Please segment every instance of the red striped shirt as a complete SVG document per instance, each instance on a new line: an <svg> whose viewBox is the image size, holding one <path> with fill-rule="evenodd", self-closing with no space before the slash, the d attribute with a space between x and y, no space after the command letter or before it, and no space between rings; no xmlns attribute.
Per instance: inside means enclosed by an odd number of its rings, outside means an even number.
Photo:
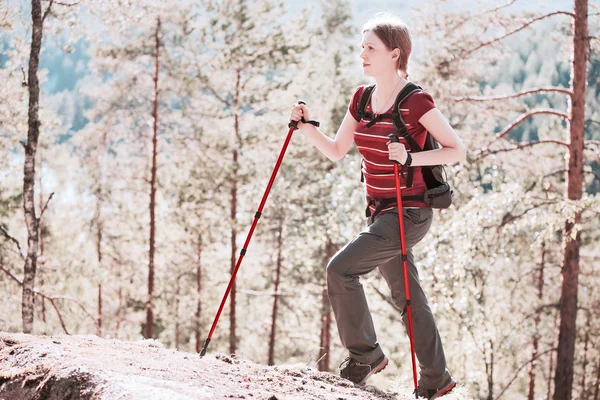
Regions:
<svg viewBox="0 0 600 400"><path fill-rule="evenodd" d="M349 106L350 114L359 122L354 134L354 142L363 158L362 171L364 175L366 196L376 199L383 199L395 197L395 191L394 164L389 160L387 147L388 135L396 132L391 118L379 121L369 128L365 127L370 120L367 116L359 121L357 109L359 97L366 86L360 86L355 92ZM435 107L432 97L424 91L420 91L413 94L401 104L400 110L402 117L409 132L417 142L422 149L424 147L427 131L418 121L424 114ZM403 196L423 195L427 188L422 175L421 167L414 167L413 184L411 188L406 188L405 179L401 177L400 182ZM429 208L426 203L419 201L405 201L402 206L409 207ZM404 144L408 152L411 152L410 145L401 137L399 142ZM366 106L366 112L372 112L371 103ZM384 212L394 207L393 205L382 210ZM375 210L375 206L371 206L371 213ZM385 114L392 113L391 107Z"/></svg>

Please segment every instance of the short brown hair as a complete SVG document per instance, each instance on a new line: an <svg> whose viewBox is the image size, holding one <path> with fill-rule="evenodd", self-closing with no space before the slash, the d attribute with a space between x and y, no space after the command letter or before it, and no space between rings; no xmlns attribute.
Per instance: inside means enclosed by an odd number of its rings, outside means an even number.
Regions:
<svg viewBox="0 0 600 400"><path fill-rule="evenodd" d="M412 49L412 42L410 32L406 23L398 17L388 13L378 13L363 25L362 33L369 31L373 31L384 44L389 51L399 48L400 52L396 68L404 73L406 79L408 76L408 62Z"/></svg>

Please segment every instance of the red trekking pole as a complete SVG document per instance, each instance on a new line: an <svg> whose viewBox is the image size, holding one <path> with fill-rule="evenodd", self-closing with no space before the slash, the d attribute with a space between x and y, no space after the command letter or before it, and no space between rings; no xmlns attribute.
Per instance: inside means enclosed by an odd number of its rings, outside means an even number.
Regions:
<svg viewBox="0 0 600 400"><path fill-rule="evenodd" d="M293 121L288 124L289 131L272 174L257 211L244 245L241 251L235 267L215 318L214 320L209 334L203 345L200 355L200 358L204 356L213 334L226 301L230 292L243 258L246 253L250 241L265 204L273 183L290 141L293 133L297 128L298 121ZM310 123L318 127L319 123L315 121L306 121L302 118L302 123ZM297 102L301 104L307 104L301 100Z"/></svg>
<svg viewBox="0 0 600 400"><path fill-rule="evenodd" d="M411 352L413 375L415 393L416 395L417 384L416 361L415 356L413 330L411 304L411 300L409 283L408 264L405 235L405 228L404 223L400 181L399 176L399 163L394 160L394 173L395 177L396 193L398 212L398 217L400 229L400 233L402 257L404 276L404 282L408 317L409 333ZM388 136L392 143L400 143L399 137L393 133Z"/></svg>

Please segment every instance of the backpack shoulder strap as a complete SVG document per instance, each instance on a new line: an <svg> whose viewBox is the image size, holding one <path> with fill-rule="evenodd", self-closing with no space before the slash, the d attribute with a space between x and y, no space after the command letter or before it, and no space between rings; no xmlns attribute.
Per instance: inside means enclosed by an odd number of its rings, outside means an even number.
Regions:
<svg viewBox="0 0 600 400"><path fill-rule="evenodd" d="M423 89L410 81L402 90L397 96L392 110L392 116L394 125L397 130L401 130L405 125L402 119L400 111L400 105L410 96L415 93Z"/></svg>
<svg viewBox="0 0 600 400"><path fill-rule="evenodd" d="M402 118L400 110L400 106L408 97L417 92L423 89L410 81L402 90L398 95L394 104L392 111L392 117L393 123L399 134L406 139L409 143L412 149L414 149L417 151L422 151L422 150L416 141L408 131Z"/></svg>
<svg viewBox="0 0 600 400"><path fill-rule="evenodd" d="M364 88L359 98L357 106L357 111L359 118L359 119L363 119L365 115L365 111L368 103L369 102L373 92L375 85L373 84L374 85L369 85Z"/></svg>

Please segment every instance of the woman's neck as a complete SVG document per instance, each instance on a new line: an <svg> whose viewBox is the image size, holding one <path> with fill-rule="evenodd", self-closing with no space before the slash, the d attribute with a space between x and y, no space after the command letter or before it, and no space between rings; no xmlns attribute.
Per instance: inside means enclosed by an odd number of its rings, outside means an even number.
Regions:
<svg viewBox="0 0 600 400"><path fill-rule="evenodd" d="M377 112L381 112L386 111L382 108L388 109L390 105L390 102L394 101L396 96L409 81L402 77L396 72L388 74L374 77L376 81L376 89L374 95L376 98L376 107L378 108Z"/></svg>

